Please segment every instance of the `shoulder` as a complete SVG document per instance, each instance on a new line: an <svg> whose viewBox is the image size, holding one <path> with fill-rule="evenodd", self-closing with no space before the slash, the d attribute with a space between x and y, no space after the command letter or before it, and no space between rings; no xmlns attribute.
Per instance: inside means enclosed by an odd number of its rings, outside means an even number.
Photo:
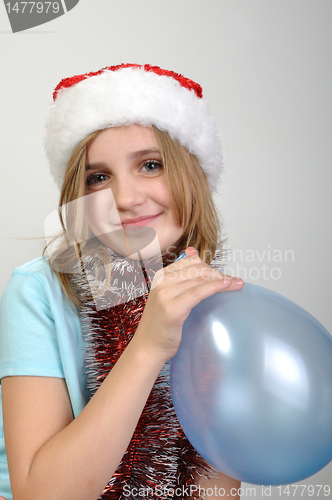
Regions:
<svg viewBox="0 0 332 500"><path fill-rule="evenodd" d="M55 274L52 270L47 260L42 258L38 258L20 266L15 269L4 290L1 300L2 309L12 306L17 308L19 303L26 305L38 302L38 303L47 305L63 303L63 293L59 282Z"/></svg>
<svg viewBox="0 0 332 500"><path fill-rule="evenodd" d="M13 276L33 276L37 279L49 278L54 274L50 267L48 261L41 257L37 258L24 264L16 268L13 272Z"/></svg>
<svg viewBox="0 0 332 500"><path fill-rule="evenodd" d="M0 328L2 337L6 331L9 336L14 332L21 332L23 328L32 337L32 330L34 337L40 333L43 337L46 331L53 337L60 335L64 332L71 331L78 335L80 331L78 315L74 311L67 299L55 274L45 259L39 258L20 266L15 269L5 288L1 298L0 309Z"/></svg>
<svg viewBox="0 0 332 500"><path fill-rule="evenodd" d="M80 335L80 328L78 321L64 295L56 276L51 269L47 261L41 258L27 263L15 269L5 288L1 299L0 310L0 377L15 375L22 375L64 377L60 347L65 344L65 351L73 338L75 343Z"/></svg>
<svg viewBox="0 0 332 500"><path fill-rule="evenodd" d="M14 269L12 275L7 284L5 289L13 287L29 286L29 284L38 283L44 288L46 286L58 288L60 285L57 278L55 274L52 270L50 266L48 261L41 257L24 264Z"/></svg>

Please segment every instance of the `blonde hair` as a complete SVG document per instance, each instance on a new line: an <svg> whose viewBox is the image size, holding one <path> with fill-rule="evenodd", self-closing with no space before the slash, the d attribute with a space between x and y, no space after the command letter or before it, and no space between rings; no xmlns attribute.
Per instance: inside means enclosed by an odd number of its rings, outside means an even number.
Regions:
<svg viewBox="0 0 332 500"><path fill-rule="evenodd" d="M220 238L218 214L210 191L206 177L196 157L189 153L166 133L152 126L155 136L160 147L175 222L184 229L183 235L178 245L168 248L163 255L164 264L170 264L183 251L189 246L195 247L203 261L209 264L213 258ZM57 248L57 254L61 258L50 259L50 264L58 279L66 295L73 303L79 307L87 300L91 300L91 297L85 297L72 287L70 269L79 262L82 270L82 251L89 239L90 229L77 208L72 212L66 212L65 222L62 213L62 207L67 207L69 203L85 196L85 174L87 146L102 131L96 131L81 142L74 151L68 163L61 191L59 205L59 215L63 230L63 233L55 238L61 237L64 243ZM103 256L98 245L98 258L109 264L109 255L106 249ZM110 266L104 266L106 275L105 288L110 284ZM79 226L80 238L75 234L70 234ZM89 254L93 253L93 246L90 240ZM75 217L75 224L70 224L70 219ZM60 263L66 263L66 270ZM49 245L44 248L44 254Z"/></svg>

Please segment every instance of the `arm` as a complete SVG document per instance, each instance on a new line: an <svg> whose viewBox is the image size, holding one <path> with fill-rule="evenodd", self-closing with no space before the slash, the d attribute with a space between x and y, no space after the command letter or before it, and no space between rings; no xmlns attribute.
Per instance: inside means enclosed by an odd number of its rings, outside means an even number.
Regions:
<svg viewBox="0 0 332 500"><path fill-rule="evenodd" d="M4 425L8 462L14 499L42 499L97 499L118 465L134 431L137 422L161 365L148 359L145 353L131 343L93 398L77 418L73 420L66 385L63 379L37 377L10 377L3 379Z"/></svg>
<svg viewBox="0 0 332 500"><path fill-rule="evenodd" d="M192 257L173 264L165 269L165 275L161 283L151 291L136 334L108 376L80 415L73 420L65 382L61 379L34 377L8 377L3 380L4 427L8 460L14 499L25 500L53 499L70 500L96 500L117 467L128 445L153 384L165 361L176 353L181 339L182 325L194 305L216 292L241 288L231 280L224 281L221 275L204 264L200 259ZM196 278L192 278L192 269L196 270Z"/></svg>

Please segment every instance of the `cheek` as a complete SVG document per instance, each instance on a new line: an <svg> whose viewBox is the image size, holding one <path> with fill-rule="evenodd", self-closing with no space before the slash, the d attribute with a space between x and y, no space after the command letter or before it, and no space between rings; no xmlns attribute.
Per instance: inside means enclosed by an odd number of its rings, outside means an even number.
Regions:
<svg viewBox="0 0 332 500"><path fill-rule="evenodd" d="M150 192L151 194L152 191L154 200L160 205L166 209L170 210L171 208L171 199L169 191L166 183L166 179L163 177L158 181Z"/></svg>
<svg viewBox="0 0 332 500"><path fill-rule="evenodd" d="M115 203L111 189L104 189L91 194L87 195L86 199L87 203L87 214L90 226L92 230L96 235L111 230L113 225L120 223L120 218Z"/></svg>

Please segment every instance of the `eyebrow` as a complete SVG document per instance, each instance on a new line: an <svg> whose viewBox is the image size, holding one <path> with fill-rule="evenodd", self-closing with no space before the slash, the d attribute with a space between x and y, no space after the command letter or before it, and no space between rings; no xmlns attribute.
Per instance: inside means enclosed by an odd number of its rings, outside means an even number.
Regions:
<svg viewBox="0 0 332 500"><path fill-rule="evenodd" d="M148 155L152 153L156 153L161 155L161 151L157 148L150 148L148 149L140 150L130 153L129 158L134 159L138 158L142 156ZM98 163L94 163L86 165L86 170L92 169L99 168L103 167L105 165L104 162L96 162Z"/></svg>
<svg viewBox="0 0 332 500"><path fill-rule="evenodd" d="M135 158L153 153L157 153L161 154L161 151L157 148L152 148L143 150L136 151L134 152L129 155L130 158Z"/></svg>

